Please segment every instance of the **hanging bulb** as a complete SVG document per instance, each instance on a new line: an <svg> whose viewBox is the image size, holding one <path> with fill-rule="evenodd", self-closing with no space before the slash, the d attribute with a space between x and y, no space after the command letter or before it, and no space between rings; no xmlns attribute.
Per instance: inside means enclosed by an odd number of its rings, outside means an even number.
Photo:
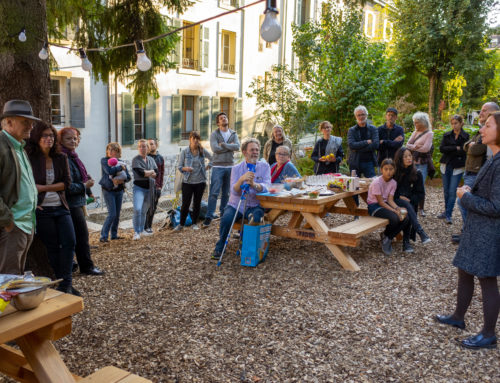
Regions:
<svg viewBox="0 0 500 383"><path fill-rule="evenodd" d="M38 55L40 59L45 60L49 57L48 48L48 44L46 41L43 46Z"/></svg>
<svg viewBox="0 0 500 383"><path fill-rule="evenodd" d="M24 42L27 40L26 33L26 31L24 27L23 27L18 36L19 41Z"/></svg>
<svg viewBox="0 0 500 383"><path fill-rule="evenodd" d="M83 70L88 72L92 69L92 65L90 61L88 59L84 49L80 47L79 51L81 60L82 60L82 64L81 65Z"/></svg>
<svg viewBox="0 0 500 383"><path fill-rule="evenodd" d="M135 42L137 57L137 68L141 71L146 71L150 69L152 65L152 64L151 60L147 57L142 40L136 40Z"/></svg>
<svg viewBox="0 0 500 383"><path fill-rule="evenodd" d="M266 41L271 43L276 41L280 38L282 33L282 29L278 21L278 11L276 7L276 0L267 0L267 6L265 12L265 18L260 29L260 33L262 38Z"/></svg>

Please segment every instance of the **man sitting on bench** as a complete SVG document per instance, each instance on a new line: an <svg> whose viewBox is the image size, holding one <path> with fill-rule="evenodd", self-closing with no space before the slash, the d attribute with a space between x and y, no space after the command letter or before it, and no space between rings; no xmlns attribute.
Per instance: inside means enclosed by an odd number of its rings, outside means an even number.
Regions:
<svg viewBox="0 0 500 383"><path fill-rule="evenodd" d="M244 212L245 220L251 213L255 221L260 221L264 215L264 211L260 206L259 200L255 197L257 193L266 192L271 183L270 168L267 162L262 161L258 161L260 153L260 144L258 140L254 138L249 138L244 140L241 146L241 150L246 160L232 167L230 186L230 198L220 222L219 238L212 255L212 259L219 260L235 214L237 214L236 220L241 219ZM242 194L242 189L248 188L246 195L246 209L245 206L245 201L242 202L238 211L236 211ZM255 165L255 172L247 170L252 166L250 165Z"/></svg>

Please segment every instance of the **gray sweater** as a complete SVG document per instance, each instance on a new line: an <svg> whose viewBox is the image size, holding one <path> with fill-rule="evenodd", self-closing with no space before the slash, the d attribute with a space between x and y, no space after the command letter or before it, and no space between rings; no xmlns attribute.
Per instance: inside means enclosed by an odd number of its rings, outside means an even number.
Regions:
<svg viewBox="0 0 500 383"><path fill-rule="evenodd" d="M210 138L210 143L211 149L213 153L212 162L212 166L234 166L234 152L240 150L240 143L236 132L229 129L231 134L226 144L219 128L211 133Z"/></svg>

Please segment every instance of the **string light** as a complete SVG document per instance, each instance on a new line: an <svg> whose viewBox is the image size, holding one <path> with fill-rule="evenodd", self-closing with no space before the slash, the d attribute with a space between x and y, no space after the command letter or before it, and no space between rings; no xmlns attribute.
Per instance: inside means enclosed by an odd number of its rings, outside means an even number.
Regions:
<svg viewBox="0 0 500 383"><path fill-rule="evenodd" d="M143 41L138 39L135 43L137 56L137 68L142 71L146 71L150 69L152 65L152 64L151 60L147 57L144 47Z"/></svg>
<svg viewBox="0 0 500 383"><path fill-rule="evenodd" d="M83 70L88 72L91 70L92 66L91 62L88 59L84 49L80 47L79 51L81 60L82 60L82 64L81 65Z"/></svg>
<svg viewBox="0 0 500 383"><path fill-rule="evenodd" d="M43 46L38 55L40 59L45 60L49 57L48 48L48 44L46 41Z"/></svg>
<svg viewBox="0 0 500 383"><path fill-rule="evenodd" d="M19 41L24 42L27 40L25 27L23 27L20 32L18 36Z"/></svg>
<svg viewBox="0 0 500 383"><path fill-rule="evenodd" d="M266 41L271 43L277 41L281 36L282 30L277 18L279 13L276 7L276 0L267 0L267 4L265 12L264 11L265 17L264 21L262 24L260 30L261 37Z"/></svg>

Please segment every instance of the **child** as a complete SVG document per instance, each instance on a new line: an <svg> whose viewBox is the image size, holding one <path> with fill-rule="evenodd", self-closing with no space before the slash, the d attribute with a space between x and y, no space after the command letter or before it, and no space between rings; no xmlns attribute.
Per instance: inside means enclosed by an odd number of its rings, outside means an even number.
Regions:
<svg viewBox="0 0 500 383"><path fill-rule="evenodd" d="M118 171L115 176L111 176L110 174L109 178L112 180L122 180L125 182L127 179L127 175L125 171L123 170L127 167L126 166L125 162L121 161L119 161L114 157L110 157L108 161L108 165L111 167L115 167L117 166L122 168L122 170ZM116 189L119 185L114 184L113 188Z"/></svg>
<svg viewBox="0 0 500 383"><path fill-rule="evenodd" d="M403 245L403 251L408 252L413 252L409 241L410 227L408 217L402 216L401 209L394 201L394 195L397 187L397 183L393 178L395 170L395 166L392 159L386 159L382 161L380 168L382 175L376 178L371 184L369 188L367 201L369 214L373 216L388 219L389 223L385 229L382 241L382 251L387 255L392 255L392 240L402 229L404 234Z"/></svg>

